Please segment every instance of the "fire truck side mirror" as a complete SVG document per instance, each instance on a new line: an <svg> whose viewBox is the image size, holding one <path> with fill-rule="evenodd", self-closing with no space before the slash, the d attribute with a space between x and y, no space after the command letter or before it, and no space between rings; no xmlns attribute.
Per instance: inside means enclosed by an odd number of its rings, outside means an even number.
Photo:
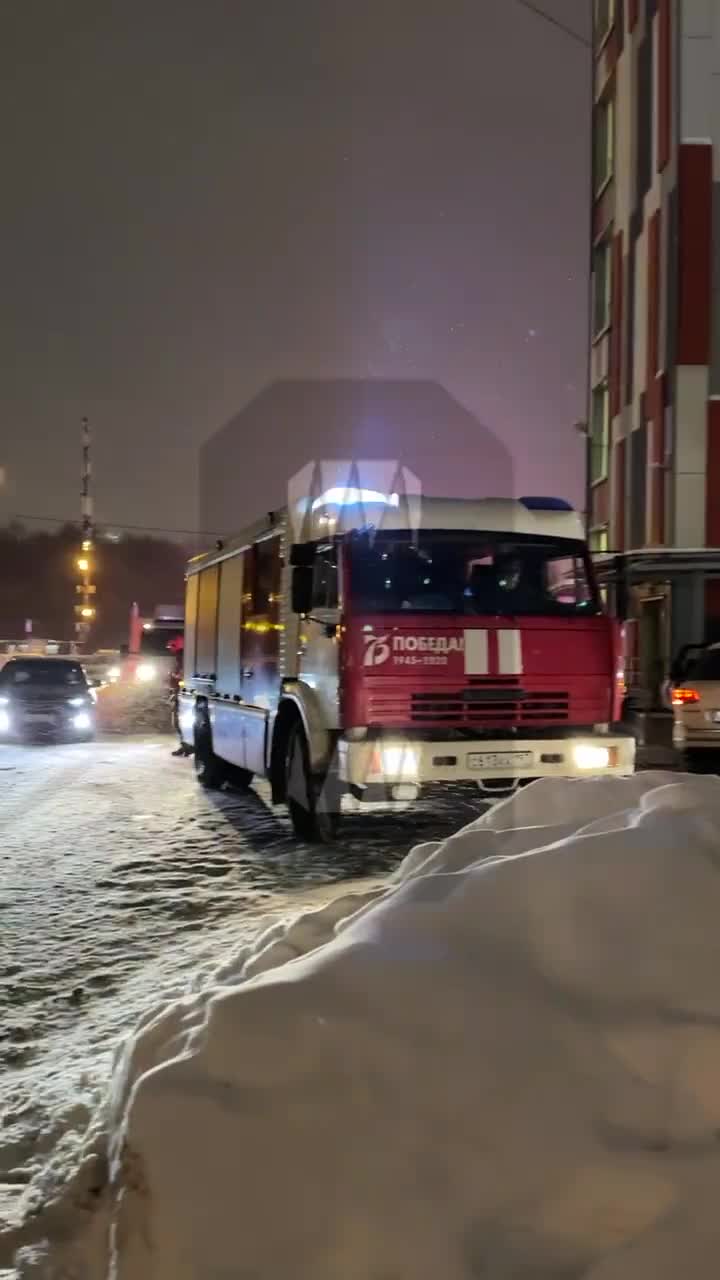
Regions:
<svg viewBox="0 0 720 1280"><path fill-rule="evenodd" d="M311 567L314 561L316 548L314 543L309 542L305 543L292 544L290 551L289 562L292 567Z"/></svg>
<svg viewBox="0 0 720 1280"><path fill-rule="evenodd" d="M306 614L310 612L312 604L313 571L311 566L298 565L293 568L292 575L291 597L292 611L297 614Z"/></svg>

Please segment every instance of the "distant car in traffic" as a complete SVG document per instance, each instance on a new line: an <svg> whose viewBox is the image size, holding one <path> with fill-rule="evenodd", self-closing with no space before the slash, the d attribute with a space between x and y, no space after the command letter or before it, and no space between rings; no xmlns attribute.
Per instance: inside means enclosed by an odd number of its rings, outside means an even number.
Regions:
<svg viewBox="0 0 720 1280"><path fill-rule="evenodd" d="M682 752L688 766L698 762L703 758L708 762L710 755L720 756L720 643L704 646L688 646L675 665L672 696L674 718L673 731L673 745Z"/></svg>
<svg viewBox="0 0 720 1280"><path fill-rule="evenodd" d="M0 670L0 739L20 741L44 740L89 741L95 737L95 682L89 680L81 664L76 658L28 656L10 657Z"/></svg>

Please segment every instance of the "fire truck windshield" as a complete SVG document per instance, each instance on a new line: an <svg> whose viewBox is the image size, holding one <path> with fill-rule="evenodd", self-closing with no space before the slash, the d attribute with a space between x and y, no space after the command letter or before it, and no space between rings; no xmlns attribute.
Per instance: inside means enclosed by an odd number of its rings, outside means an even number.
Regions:
<svg viewBox="0 0 720 1280"><path fill-rule="evenodd" d="M350 607L354 613L394 613L407 611L427 613L524 616L584 616L601 612L588 555L582 542L493 533L448 533L427 531L416 537L395 534L359 535L350 541Z"/></svg>

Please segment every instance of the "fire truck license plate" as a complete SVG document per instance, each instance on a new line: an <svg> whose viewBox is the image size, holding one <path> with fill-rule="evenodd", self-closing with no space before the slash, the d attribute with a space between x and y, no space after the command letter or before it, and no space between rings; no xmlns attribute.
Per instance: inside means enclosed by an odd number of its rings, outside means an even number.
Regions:
<svg viewBox="0 0 720 1280"><path fill-rule="evenodd" d="M529 750L503 753L493 752L480 752L472 753L467 756L467 767L474 770L493 769L515 769L531 765L533 761L533 754Z"/></svg>

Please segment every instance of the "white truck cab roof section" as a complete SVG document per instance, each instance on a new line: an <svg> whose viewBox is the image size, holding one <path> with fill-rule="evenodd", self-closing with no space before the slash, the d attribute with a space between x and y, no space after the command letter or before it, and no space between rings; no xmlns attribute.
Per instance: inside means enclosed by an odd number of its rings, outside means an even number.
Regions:
<svg viewBox="0 0 720 1280"><path fill-rule="evenodd" d="M547 498L503 499L459 499L436 497L409 498L392 494L386 497L369 491L350 491L345 502L339 490L332 490L313 501L309 500L293 514L292 528L287 530L291 541L314 540L357 529L372 527L388 532L435 530L480 531L579 540L584 540L585 532L581 516L563 500ZM188 573L192 574L255 542L262 536L285 531L289 513L284 508L269 515L211 552L200 555L190 562Z"/></svg>
<svg viewBox="0 0 720 1280"><path fill-rule="evenodd" d="M389 532L395 531L447 530L510 533L582 540L584 536L583 522L578 513L558 499L454 499L438 497L401 497L391 494L385 501L378 495L342 502L332 492L327 501L315 500L309 514L312 540L330 532L342 532L369 526Z"/></svg>

